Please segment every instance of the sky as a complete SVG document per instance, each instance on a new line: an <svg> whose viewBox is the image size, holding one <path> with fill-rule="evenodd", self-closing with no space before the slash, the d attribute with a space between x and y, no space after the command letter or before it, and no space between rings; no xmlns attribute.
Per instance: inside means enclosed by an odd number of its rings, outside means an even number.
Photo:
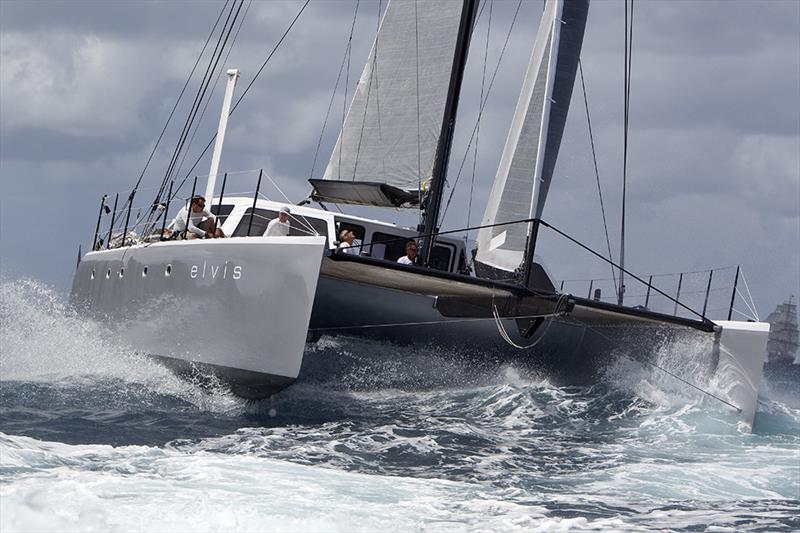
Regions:
<svg viewBox="0 0 800 533"><path fill-rule="evenodd" d="M800 296L800 3L795 0L635 1L629 136L625 256L626 268L641 275L687 272L683 293L699 309L709 269L740 265L756 310L762 319L791 294ZM68 292L80 244L85 248L93 235L100 195L128 192L135 183L224 2L181 0L96 2L0 0L0 272L4 279L31 278ZM370 49L384 0L312 0L230 120L220 171L265 170L294 202L307 197L309 176L321 177L337 136L341 120ZM474 31L451 158L447 194L453 196L442 229L456 229L478 224L496 171L531 50L542 7L540 0L523 1L501 57L518 2L514 0L485 1ZM593 0L581 56L612 255L619 260L623 138L623 3L618 0ZM607 248L582 91L577 84L543 219L607 256ZM242 74L236 93L241 94L302 5L298 0L245 2L246 16L224 68L239 68ZM567 280L565 289L583 296L590 279L612 277L608 266L552 232L544 232L537 249L556 280ZM143 180L142 191L160 184L192 97L184 98ZM216 129L225 76L216 85L182 170L186 172ZM715 271L711 309L726 314L734 269ZM409 225L416 225L416 213L348 208L352 212ZM497 75L481 117L479 139L466 149L478 115L481 85L487 86L496 67ZM253 173L240 174L229 187L241 192L254 189ZM655 278L663 290L674 294L678 275ZM354 27L350 55L336 92L334 86ZM208 174L209 157L204 157L194 173ZM642 297L643 288L628 284L630 298ZM279 200L280 194L270 183L266 195ZM611 282L597 282L608 296ZM748 310L737 298L736 312Z"/></svg>

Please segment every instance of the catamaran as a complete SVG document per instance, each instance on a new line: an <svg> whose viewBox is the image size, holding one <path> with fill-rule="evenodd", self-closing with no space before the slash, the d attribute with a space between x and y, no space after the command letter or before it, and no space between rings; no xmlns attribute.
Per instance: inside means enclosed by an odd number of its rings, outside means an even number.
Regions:
<svg viewBox="0 0 800 533"><path fill-rule="evenodd" d="M72 290L73 300L114 326L133 347L177 365L205 368L230 382L237 393L256 398L274 393L297 379L305 344L325 335L367 337L390 343L431 345L475 360L512 362L537 368L559 382L586 383L601 379L605 369L621 356L655 364L665 347L691 345L703 355L695 379L715 378L723 402L737 409L745 421L753 422L769 326L759 322L715 321L675 300L690 316L671 315L636 306L581 297L561 291L536 252L537 234L545 226L574 241L542 218L571 100L589 7L588 0L547 0L500 163L473 250L451 232L440 231L441 208L469 45L479 6L477 0L391 0L386 10L323 177L310 179L311 195L297 204L260 198L261 176L253 196L224 196L225 182L217 195L214 183L235 77L230 76L206 196L227 239L164 241L157 224L166 225L167 208L178 196L171 190L153 203L156 215L143 239L127 238L127 223L112 247L114 222L103 250L96 233L92 251L81 258ZM326 209L324 203L418 210L422 223L415 229ZM291 207L292 229L287 237L263 237L267 224L285 206ZM336 247L342 229L356 234L358 254L342 253ZM409 240L418 243L421 253L413 265L398 264ZM649 290L664 293L643 280ZM634 276L618 264L621 273Z"/></svg>

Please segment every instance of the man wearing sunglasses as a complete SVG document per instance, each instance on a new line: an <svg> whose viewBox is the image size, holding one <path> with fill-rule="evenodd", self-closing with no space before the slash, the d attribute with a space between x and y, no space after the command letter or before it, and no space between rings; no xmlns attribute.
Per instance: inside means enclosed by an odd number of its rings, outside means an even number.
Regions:
<svg viewBox="0 0 800 533"><path fill-rule="evenodd" d="M171 235L178 239L214 238L219 237L224 237L224 232L216 225L216 217L207 209L204 197L200 196L194 196L190 202L191 216L188 208L184 207L179 211L174 220L172 226Z"/></svg>

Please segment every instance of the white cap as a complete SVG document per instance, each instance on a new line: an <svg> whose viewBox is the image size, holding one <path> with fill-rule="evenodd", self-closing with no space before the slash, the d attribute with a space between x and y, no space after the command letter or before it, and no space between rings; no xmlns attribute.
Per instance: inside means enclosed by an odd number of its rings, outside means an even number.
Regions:
<svg viewBox="0 0 800 533"><path fill-rule="evenodd" d="M290 208L286 206L282 206L284 207L281 207L280 212L288 214L291 214Z"/></svg>

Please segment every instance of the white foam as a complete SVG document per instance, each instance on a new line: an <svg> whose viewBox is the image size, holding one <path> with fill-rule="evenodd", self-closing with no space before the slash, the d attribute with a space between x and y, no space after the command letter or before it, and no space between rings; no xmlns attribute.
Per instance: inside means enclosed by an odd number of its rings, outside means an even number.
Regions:
<svg viewBox="0 0 800 533"><path fill-rule="evenodd" d="M0 528L4 531L30 531L40 528L61 530L148 531L347 531L450 531L458 529L501 531L531 531L544 521L543 509L496 499L476 485L445 481L358 474L304 466L260 457L222 455L200 451L190 453L145 447L71 446L0 434L3 461L1 465L7 482L0 486Z"/></svg>
<svg viewBox="0 0 800 533"><path fill-rule="evenodd" d="M229 413L243 411L245 403L219 387L208 390L179 378L167 369L146 356L137 353L129 347L117 343L114 336L100 324L81 317L53 290L42 283L30 280L0 281L0 379L7 381L41 382L57 384L100 386L103 381L122 381L143 386L142 394L168 394L189 402L204 410Z"/></svg>

